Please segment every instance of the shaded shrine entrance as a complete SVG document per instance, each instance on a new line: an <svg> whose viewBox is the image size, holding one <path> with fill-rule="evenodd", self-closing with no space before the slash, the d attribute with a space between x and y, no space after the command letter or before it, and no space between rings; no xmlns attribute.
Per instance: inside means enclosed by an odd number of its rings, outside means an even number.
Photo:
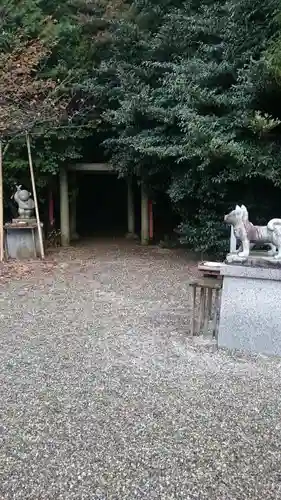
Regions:
<svg viewBox="0 0 281 500"><path fill-rule="evenodd" d="M77 239L78 234L82 236L125 236L134 237L139 232L142 245L150 241L150 225L148 193L144 184L140 183L136 189L137 183L132 179L119 179L117 173L111 170L107 164L92 163L94 164L73 164L66 168L61 168L60 175L60 221L62 246L67 246L71 240Z"/></svg>
<svg viewBox="0 0 281 500"><path fill-rule="evenodd" d="M76 177L77 188L76 211L76 228L78 235L82 237L97 236L124 236L127 231L127 184L125 179L118 179L117 175L104 172L77 172Z"/></svg>

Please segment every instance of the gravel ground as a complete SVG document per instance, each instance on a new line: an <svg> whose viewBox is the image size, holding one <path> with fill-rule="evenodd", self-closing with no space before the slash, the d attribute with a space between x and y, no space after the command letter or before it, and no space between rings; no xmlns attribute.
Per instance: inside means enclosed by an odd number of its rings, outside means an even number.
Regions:
<svg viewBox="0 0 281 500"><path fill-rule="evenodd" d="M187 283L197 266L187 264L183 255L155 249L145 249L117 244L98 244L93 248L57 252L45 263L30 263L15 281L1 280L1 426L1 474L0 499L57 500L84 500L191 499L205 500L281 499L281 402L281 363L277 360L259 357L235 357L223 352L215 352L210 343L188 338L190 301Z"/></svg>

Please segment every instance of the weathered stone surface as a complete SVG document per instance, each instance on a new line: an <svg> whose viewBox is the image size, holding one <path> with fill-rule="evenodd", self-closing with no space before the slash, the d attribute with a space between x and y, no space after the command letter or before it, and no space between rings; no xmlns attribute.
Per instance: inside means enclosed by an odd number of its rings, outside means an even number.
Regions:
<svg viewBox="0 0 281 500"><path fill-rule="evenodd" d="M9 258L18 259L33 258L40 255L40 247L39 243L38 230L36 226L35 227L30 225L29 226L19 227L17 225L9 224L5 226L5 236L6 248ZM34 235L36 251L36 256L34 249L34 244L32 232L34 229ZM41 228L43 225L41 222Z"/></svg>
<svg viewBox="0 0 281 500"><path fill-rule="evenodd" d="M221 275L226 276L240 278L247 278L269 280L274 280L281 281L281 266L277 267L269 263L267 267L259 265L255 266L239 265L228 265L222 268L221 269Z"/></svg>
<svg viewBox="0 0 281 500"><path fill-rule="evenodd" d="M269 256L267 252L258 251L252 254L252 253L247 257L241 257L236 253L229 253L226 258L226 262L227 264L250 267L277 268L281 268L281 261Z"/></svg>
<svg viewBox="0 0 281 500"><path fill-rule="evenodd" d="M224 277L221 304L220 320L218 341L219 347L241 350L247 352L281 356L281 309L279 305L281 293L281 269L256 267L238 265L234 266L225 266L221 271Z"/></svg>
<svg viewBox="0 0 281 500"><path fill-rule="evenodd" d="M24 189L21 189L22 185L18 185L17 188L16 192L13 196L14 199L18 206L18 211L19 217L24 219L28 219L32 218L34 211L35 205L34 201L31 197L31 193Z"/></svg>

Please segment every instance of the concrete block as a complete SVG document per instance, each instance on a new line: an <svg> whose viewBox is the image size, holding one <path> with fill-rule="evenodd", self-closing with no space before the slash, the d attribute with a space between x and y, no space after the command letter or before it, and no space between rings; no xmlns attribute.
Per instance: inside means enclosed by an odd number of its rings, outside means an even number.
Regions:
<svg viewBox="0 0 281 500"><path fill-rule="evenodd" d="M40 256L40 246L39 242L38 229L34 227L34 240L33 241L32 228L30 227L24 227L20 228L14 227L6 227L5 232L5 245L8 256L8 258L17 259L35 258ZM35 239L35 243L36 255L34 249L34 241ZM41 226L43 229L43 225L41 222Z"/></svg>
<svg viewBox="0 0 281 500"><path fill-rule="evenodd" d="M228 265L222 268L221 273L224 277L223 282L218 340L218 346L247 352L281 356L281 309L280 305L281 289L281 269L273 268L249 267L238 265L234 266Z"/></svg>

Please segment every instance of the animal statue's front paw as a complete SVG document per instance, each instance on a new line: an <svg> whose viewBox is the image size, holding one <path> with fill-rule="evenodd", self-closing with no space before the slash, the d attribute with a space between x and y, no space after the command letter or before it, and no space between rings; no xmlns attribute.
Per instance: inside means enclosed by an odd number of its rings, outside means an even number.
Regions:
<svg viewBox="0 0 281 500"><path fill-rule="evenodd" d="M240 245L239 247L235 249L232 253L237 254L237 255L242 251L243 251L242 247Z"/></svg>
<svg viewBox="0 0 281 500"><path fill-rule="evenodd" d="M272 250L268 250L267 254L269 255L267 256L274 256L275 258L276 254L276 250L270 249Z"/></svg>
<svg viewBox="0 0 281 500"><path fill-rule="evenodd" d="M246 258L249 257L249 252L245 251L241 252L239 252L238 255L238 257Z"/></svg>

